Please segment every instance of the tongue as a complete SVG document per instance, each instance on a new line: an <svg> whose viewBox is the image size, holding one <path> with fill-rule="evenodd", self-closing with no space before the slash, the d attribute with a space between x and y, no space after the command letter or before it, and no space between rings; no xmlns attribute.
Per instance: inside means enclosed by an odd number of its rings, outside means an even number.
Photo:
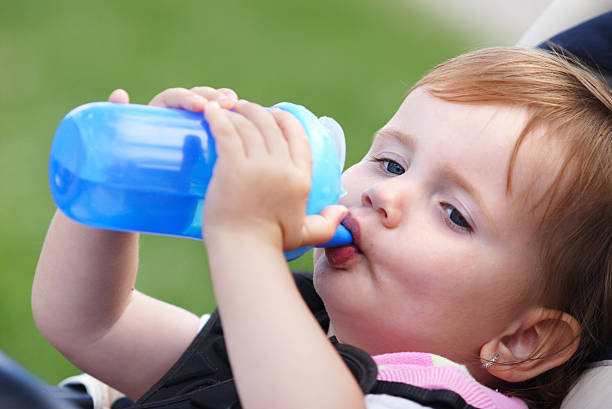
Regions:
<svg viewBox="0 0 612 409"><path fill-rule="evenodd" d="M328 248L325 250L328 261L332 266L337 266L342 265L346 263L358 254L359 252L355 245L349 245L341 247Z"/></svg>

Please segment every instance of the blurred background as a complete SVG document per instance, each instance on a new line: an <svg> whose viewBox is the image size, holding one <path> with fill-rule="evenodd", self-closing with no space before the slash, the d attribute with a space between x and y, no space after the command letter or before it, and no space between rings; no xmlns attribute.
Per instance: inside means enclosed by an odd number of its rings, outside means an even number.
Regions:
<svg viewBox="0 0 612 409"><path fill-rule="evenodd" d="M269 106L282 100L303 104L318 115L333 116L344 128L347 139L347 165L354 163L366 152L373 133L388 120L412 84L434 65L461 53L487 45L513 45L549 0L494 1L476 0L453 2L439 0L267 1L238 0L216 1L199 0L165 1L144 0L89 2L74 0L47 1L21 0L0 4L0 349L47 382L54 383L78 372L40 336L33 322L30 310L30 288L41 245L55 207L50 196L47 179L48 154L55 128L67 111L86 102L104 100L113 89L121 87L130 93L132 102L145 104L157 93L169 87L205 85L234 88L241 97ZM141 263L137 287L142 291L200 314L211 311L216 306L210 287L205 250L200 241L144 235L141 240ZM291 263L293 269L311 269L311 257L310 253Z"/></svg>

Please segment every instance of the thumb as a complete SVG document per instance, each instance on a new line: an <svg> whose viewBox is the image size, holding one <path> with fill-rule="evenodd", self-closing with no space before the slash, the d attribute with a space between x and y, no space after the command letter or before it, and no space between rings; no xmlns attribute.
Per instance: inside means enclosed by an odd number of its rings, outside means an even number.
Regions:
<svg viewBox="0 0 612 409"><path fill-rule="evenodd" d="M109 102L120 103L129 103L129 96L127 92L125 90L121 89L115 89L110 95L108 99Z"/></svg>
<svg viewBox="0 0 612 409"><path fill-rule="evenodd" d="M302 229L302 242L301 246L312 246L328 242L333 236L338 226L347 213L348 211L346 207L341 205L333 205L325 208L317 215L309 215L305 217Z"/></svg>

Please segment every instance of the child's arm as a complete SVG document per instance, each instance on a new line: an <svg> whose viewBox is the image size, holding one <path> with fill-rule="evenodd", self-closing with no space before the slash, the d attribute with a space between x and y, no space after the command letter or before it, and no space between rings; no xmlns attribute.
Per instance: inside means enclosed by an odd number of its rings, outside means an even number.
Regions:
<svg viewBox="0 0 612 409"><path fill-rule="evenodd" d="M311 164L308 142L299 122L288 113L277 111L269 113L255 104L239 102L235 113L224 111L209 103L205 109L207 119L216 138L218 158L204 208L204 234L215 293L224 329L230 360L243 408L364 408L363 395L356 382L309 311L297 290L282 251L308 244L321 243L331 237L346 210L341 206L327 207L321 215L304 217L310 182Z"/></svg>
<svg viewBox="0 0 612 409"><path fill-rule="evenodd" d="M36 323L44 336L77 367L132 397L138 397L168 369L195 336L199 319L186 311L146 296L133 289L138 265L138 234L115 232L93 229L70 220L58 211L50 226L37 267L32 293L32 308ZM173 337L163 337L171 333Z"/></svg>
<svg viewBox="0 0 612 409"><path fill-rule="evenodd" d="M199 322L198 317L184 310L149 297L134 290L138 263L138 234L94 229L72 221L58 211L54 217L46 237L36 271L32 292L32 308L36 323L45 337L76 366L132 397L138 397L165 373L187 347L197 333ZM152 100L151 104L202 111L206 99L195 94L211 93L210 89L198 89L196 93L185 90L174 89L162 93ZM114 102L128 103L128 95L123 91L117 90L108 99Z"/></svg>

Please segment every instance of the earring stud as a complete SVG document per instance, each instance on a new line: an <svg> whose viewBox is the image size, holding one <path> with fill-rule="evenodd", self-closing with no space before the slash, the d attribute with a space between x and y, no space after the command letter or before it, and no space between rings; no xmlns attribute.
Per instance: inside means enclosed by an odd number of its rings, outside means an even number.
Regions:
<svg viewBox="0 0 612 409"><path fill-rule="evenodd" d="M482 368L488 368L492 366L499 358L499 353L495 353L495 355L488 361L484 363L481 364Z"/></svg>

